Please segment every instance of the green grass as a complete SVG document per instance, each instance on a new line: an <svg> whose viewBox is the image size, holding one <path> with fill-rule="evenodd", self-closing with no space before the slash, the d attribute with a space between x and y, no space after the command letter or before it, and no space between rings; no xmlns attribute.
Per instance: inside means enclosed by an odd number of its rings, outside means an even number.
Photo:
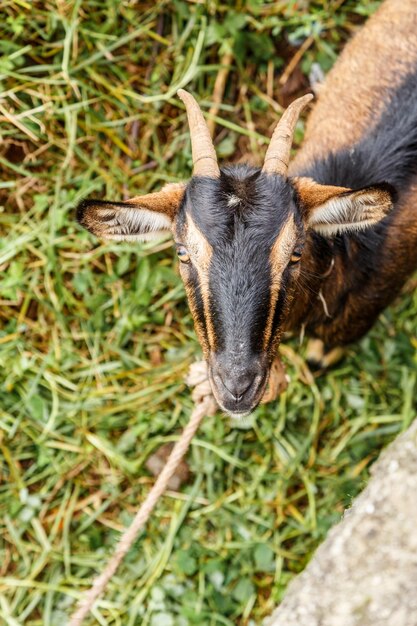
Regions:
<svg viewBox="0 0 417 626"><path fill-rule="evenodd" d="M271 96L282 105L308 87L306 76L314 60L327 71L350 32L379 4L363 0L248 3L142 2L107 0L50 3L6 0L1 9L0 65L1 95L0 192L3 208L0 214L0 623L15 626L63 626L78 597L104 565L121 531L129 522L154 481L145 468L146 458L163 443L176 441L193 405L182 378L199 351L170 242L155 245L101 244L75 225L73 206L84 196L121 198L189 177L191 155L185 113L174 92L182 85L197 93L204 110L210 107L213 86L225 54L234 54L216 129L216 142L221 158L239 159L249 154L258 163L280 107L271 105ZM339 367L310 385L305 382L304 348L294 339L282 351L293 383L276 404L259 408L251 423L239 428L222 415L206 419L186 458L192 473L188 483L164 497L87 624L160 626L261 624L289 583L368 479L368 468L383 446L410 423L416 412L417 294L410 288ZM278 80L303 42L311 40L299 66L282 87Z"/></svg>

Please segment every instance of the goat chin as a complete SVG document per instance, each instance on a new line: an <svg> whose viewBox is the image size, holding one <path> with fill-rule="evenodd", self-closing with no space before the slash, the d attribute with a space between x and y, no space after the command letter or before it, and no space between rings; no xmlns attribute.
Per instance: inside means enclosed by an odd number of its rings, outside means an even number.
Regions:
<svg viewBox="0 0 417 626"><path fill-rule="evenodd" d="M249 418L253 415L253 411L248 411L250 412L226 412L227 414L232 420L233 421L243 425L247 424L249 422Z"/></svg>

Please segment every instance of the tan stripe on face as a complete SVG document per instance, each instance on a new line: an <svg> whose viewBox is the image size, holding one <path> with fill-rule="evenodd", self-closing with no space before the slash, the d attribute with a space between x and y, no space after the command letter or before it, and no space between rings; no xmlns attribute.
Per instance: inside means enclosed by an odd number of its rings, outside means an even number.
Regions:
<svg viewBox="0 0 417 626"><path fill-rule="evenodd" d="M185 244L190 255L193 264L197 271L202 298L203 302L209 348L213 350L216 344L216 338L210 312L209 281L209 270L212 254L212 248L189 214L187 216L187 231ZM197 316L194 314L194 318L198 327Z"/></svg>
<svg viewBox="0 0 417 626"><path fill-rule="evenodd" d="M264 343L263 347L266 351L270 341L275 310L281 286L282 274L290 259L296 238L296 232L293 215L291 215L282 229L271 249L270 255L271 281L269 309L268 317L264 334Z"/></svg>
<svg viewBox="0 0 417 626"><path fill-rule="evenodd" d="M189 275L188 268L182 264L180 264L180 271L184 284L190 309L193 317L195 330L205 358L208 358L209 354L209 346L206 339L204 328L199 319L197 306L194 289L192 284L189 280Z"/></svg>

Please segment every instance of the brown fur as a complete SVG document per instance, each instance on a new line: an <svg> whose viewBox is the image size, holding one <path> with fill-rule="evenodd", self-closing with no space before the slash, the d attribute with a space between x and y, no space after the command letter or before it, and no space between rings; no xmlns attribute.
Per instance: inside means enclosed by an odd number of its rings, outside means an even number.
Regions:
<svg viewBox="0 0 417 626"><path fill-rule="evenodd" d="M335 196L336 196L347 191L347 188L329 185L323 185L316 183L313 179L305 177L294 177L292 181L304 205L311 210L323 204Z"/></svg>
<svg viewBox="0 0 417 626"><path fill-rule="evenodd" d="M186 183L167 183L160 191L140 196L136 196L128 200L127 203L137 204L139 208L143 208L163 213L173 220L177 212L185 191Z"/></svg>
<svg viewBox="0 0 417 626"><path fill-rule="evenodd" d="M384 95L387 90L399 85L407 73L415 68L417 63L417 0L386 0L375 14L347 45L320 90L317 102L308 119L303 147L290 165L290 174L295 173L314 158L321 158L331 150L335 151L355 143L369 128L376 124L384 105Z"/></svg>

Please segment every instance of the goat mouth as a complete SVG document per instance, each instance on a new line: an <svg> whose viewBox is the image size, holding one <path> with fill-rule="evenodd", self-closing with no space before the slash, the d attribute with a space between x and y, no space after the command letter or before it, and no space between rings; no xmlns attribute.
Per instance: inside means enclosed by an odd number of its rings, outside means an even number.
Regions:
<svg viewBox="0 0 417 626"><path fill-rule="evenodd" d="M238 421L243 420L251 414L257 407L260 403L265 392L269 376L269 370L262 376L257 377L259 380L254 379L252 390L249 396L238 400L227 397L218 386L215 381L211 367L209 365L208 372L212 392L220 408L234 420Z"/></svg>

